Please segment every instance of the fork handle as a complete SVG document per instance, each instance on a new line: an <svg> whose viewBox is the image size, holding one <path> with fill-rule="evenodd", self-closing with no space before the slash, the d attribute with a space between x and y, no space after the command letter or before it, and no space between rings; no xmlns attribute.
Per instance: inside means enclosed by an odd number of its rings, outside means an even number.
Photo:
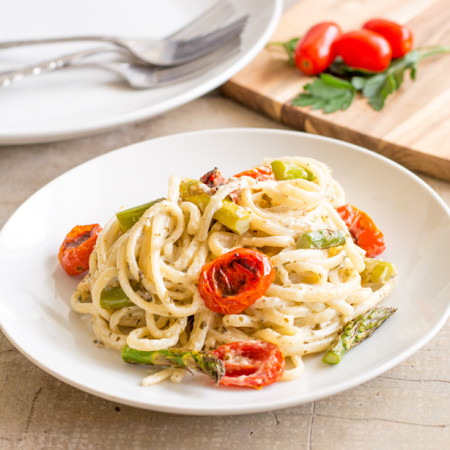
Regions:
<svg viewBox="0 0 450 450"><path fill-rule="evenodd" d="M54 58L32 65L25 67L21 69L2 74L0 74L0 86L4 87L22 80L29 76L34 76L58 70L71 64L80 58L101 52L112 50L109 48L101 47L103 48L98 48L81 51Z"/></svg>
<svg viewBox="0 0 450 450"><path fill-rule="evenodd" d="M97 41L108 42L117 45L122 45L120 39L110 36L96 36L93 35L89 36L75 36L59 37L47 38L35 39L12 41L0 42L0 49L10 48L14 47L34 45L43 44L60 43L64 42L81 41Z"/></svg>

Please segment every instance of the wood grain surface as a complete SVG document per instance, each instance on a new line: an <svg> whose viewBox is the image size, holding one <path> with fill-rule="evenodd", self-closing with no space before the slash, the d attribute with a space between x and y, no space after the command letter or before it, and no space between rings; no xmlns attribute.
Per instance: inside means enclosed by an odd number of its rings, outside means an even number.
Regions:
<svg viewBox="0 0 450 450"><path fill-rule="evenodd" d="M384 155L411 169L450 181L450 54L436 56L420 62L416 81L412 82L407 75L401 88L388 98L385 108L380 112L372 110L365 99L359 98L345 111L327 114L304 107L293 107L291 102L311 78L301 75L298 70L286 64L286 57L281 48L263 49L252 62L222 87L222 91L228 96L276 120L297 129L341 139L368 148ZM321 21L331 20L339 23L344 30L357 29L367 20L374 17L383 17L406 24L413 30L416 47L437 44L450 45L450 2L446 0L302 0L285 12L272 39L277 42L304 34L310 26Z"/></svg>

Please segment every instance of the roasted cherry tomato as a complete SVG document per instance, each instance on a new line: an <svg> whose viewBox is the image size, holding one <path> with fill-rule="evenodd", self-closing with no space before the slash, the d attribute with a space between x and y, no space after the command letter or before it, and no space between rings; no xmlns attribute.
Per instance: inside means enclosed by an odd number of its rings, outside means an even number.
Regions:
<svg viewBox="0 0 450 450"><path fill-rule="evenodd" d="M349 204L347 204L336 208L339 214L347 226L354 241L357 245L366 251L366 256L372 258L380 254L385 250L386 246L383 234L376 226L372 219L364 212Z"/></svg>
<svg viewBox="0 0 450 450"><path fill-rule="evenodd" d="M97 240L98 236L102 229L99 224L93 224L91 225L77 225L68 233L59 251L58 258L65 271L70 275L78 275L86 272L89 268L89 259Z"/></svg>
<svg viewBox="0 0 450 450"><path fill-rule="evenodd" d="M389 43L391 45L393 58L398 58L403 56L411 50L413 46L413 36L412 32L408 27L386 19L372 19L364 24L363 28L377 33L383 36Z"/></svg>
<svg viewBox="0 0 450 450"><path fill-rule="evenodd" d="M240 177L247 176L255 179L258 181L275 180L274 174L270 165L265 165L257 167L242 172L233 176L238 178ZM233 190L229 195L233 202L238 203L238 192Z"/></svg>
<svg viewBox="0 0 450 450"><path fill-rule="evenodd" d="M224 314L239 314L251 305L264 294L274 279L275 271L268 257L263 253L250 249L240 248L221 255L211 262L203 266L198 281L198 290L205 303L206 307L217 313Z"/></svg>
<svg viewBox="0 0 450 450"><path fill-rule="evenodd" d="M370 30L364 29L363 30L351 31L342 35L335 43L335 49L337 53L343 60L346 64L354 68L377 72L384 71L388 67L392 57L392 49L388 41L381 35Z"/></svg>
<svg viewBox="0 0 450 450"><path fill-rule="evenodd" d="M215 168L208 172L203 175L200 179L200 181L204 183L209 187L214 190L216 190L221 186L227 183L229 181L224 177L222 176L218 168L216 166Z"/></svg>
<svg viewBox="0 0 450 450"><path fill-rule="evenodd" d="M247 176L256 179L257 181L274 180L275 180L275 177L273 173L272 168L270 165L264 165L262 166L256 167L246 171L244 171L235 175L234 176L234 177L238 177Z"/></svg>
<svg viewBox="0 0 450 450"><path fill-rule="evenodd" d="M334 43L342 33L340 28L335 22L322 22L310 28L297 45L295 52L294 59L296 67L302 72L307 75L315 75L321 73L329 67L335 58L336 54L334 48Z"/></svg>
<svg viewBox="0 0 450 450"><path fill-rule="evenodd" d="M222 345L213 351L214 355L225 362L225 376L221 379L220 384L231 386L251 387L258 389L262 387L279 381L283 374L285 369L285 360L278 346L271 343L254 340L248 340Z"/></svg>

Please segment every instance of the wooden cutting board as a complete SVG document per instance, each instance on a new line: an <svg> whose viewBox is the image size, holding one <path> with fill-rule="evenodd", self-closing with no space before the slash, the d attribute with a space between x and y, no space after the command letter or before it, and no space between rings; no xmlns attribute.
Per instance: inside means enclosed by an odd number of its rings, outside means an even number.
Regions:
<svg viewBox="0 0 450 450"><path fill-rule="evenodd" d="M311 78L301 75L298 70L287 65L285 55L280 48L265 49L247 66L222 87L222 91L228 96L246 105L296 129L340 139L371 149L392 159L409 168L450 181L450 54L435 56L420 62L416 81L412 82L407 75L401 88L388 98L385 108L379 112L372 110L365 99L359 98L345 111L327 114L304 107L293 107L291 102ZM344 30L358 29L366 20L376 17L383 17L406 24L414 31L415 47L436 44L450 45L450 0L302 0L284 13L272 41L286 40L304 34L309 27L318 22L330 20L339 23Z"/></svg>

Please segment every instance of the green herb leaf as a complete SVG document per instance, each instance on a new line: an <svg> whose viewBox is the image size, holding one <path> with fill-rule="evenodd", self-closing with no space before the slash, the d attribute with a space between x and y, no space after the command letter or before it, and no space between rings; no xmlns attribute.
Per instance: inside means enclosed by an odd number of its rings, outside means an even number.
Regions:
<svg viewBox="0 0 450 450"><path fill-rule="evenodd" d="M385 77L384 81L379 90L374 94L368 97L368 101L374 110L381 110L384 106L387 96L391 94L396 89L396 85L394 77L391 75Z"/></svg>
<svg viewBox="0 0 450 450"><path fill-rule="evenodd" d="M304 86L304 92L300 93L291 103L295 106L310 106L314 110L321 109L326 113L331 113L340 110L344 110L348 108L353 100L355 93L355 89L350 82L338 78L328 74L322 73L319 78L314 79L314 81Z"/></svg>
<svg viewBox="0 0 450 450"><path fill-rule="evenodd" d="M320 77L326 83L331 86L340 87L338 88L352 89L352 84L349 82L343 79L338 78L332 75L326 73L322 73Z"/></svg>
<svg viewBox="0 0 450 450"><path fill-rule="evenodd" d="M404 79L404 74L406 69L399 69L392 74L395 80L397 86L400 86L402 83Z"/></svg>
<svg viewBox="0 0 450 450"><path fill-rule="evenodd" d="M353 76L351 79L351 83L353 87L357 90L362 90L366 84L367 78L365 78L361 76Z"/></svg>
<svg viewBox="0 0 450 450"><path fill-rule="evenodd" d="M378 111L384 108L386 98L400 88L404 80L405 71L410 70L410 76L412 80L415 80L418 62L422 59L436 54L445 53L450 51L448 47L439 46L430 48L427 52L422 49L415 49L408 53L403 57L395 60L391 63L387 70L381 73L373 75L367 78L353 76L351 81L356 90L362 90L362 95L367 98L369 103L373 109Z"/></svg>
<svg viewBox="0 0 450 450"><path fill-rule="evenodd" d="M418 49L415 49L406 54L403 58L399 59L393 63L392 62L391 67L396 64L400 63L401 64L414 64L418 62L421 58L421 55Z"/></svg>
<svg viewBox="0 0 450 450"><path fill-rule="evenodd" d="M362 92L363 96L369 98L377 95L381 90L386 79L386 73L381 73L371 77L367 79L363 87Z"/></svg>

